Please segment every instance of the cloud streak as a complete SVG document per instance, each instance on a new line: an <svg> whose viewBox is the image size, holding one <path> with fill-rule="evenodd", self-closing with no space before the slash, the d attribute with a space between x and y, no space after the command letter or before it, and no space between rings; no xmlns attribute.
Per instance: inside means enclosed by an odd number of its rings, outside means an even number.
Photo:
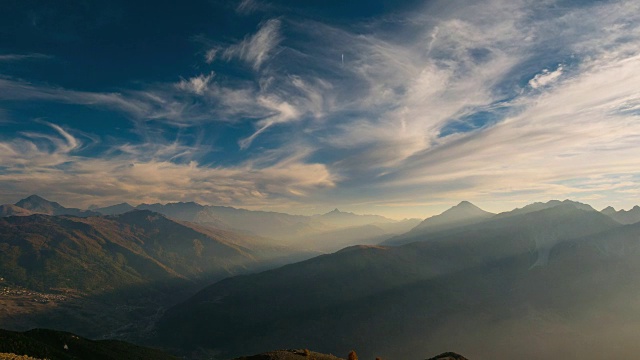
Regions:
<svg viewBox="0 0 640 360"><path fill-rule="evenodd" d="M0 54L0 62L14 62L28 60L33 60L50 59L54 57L44 54L34 53L28 54Z"/></svg>
<svg viewBox="0 0 640 360"><path fill-rule="evenodd" d="M247 37L238 43L223 47L215 47L208 50L205 55L207 63L213 62L218 56L227 61L237 58L252 65L253 69L257 71L261 68L262 64L268 60L282 40L280 31L281 23L280 19L270 19L259 25L258 31L254 34ZM247 9L251 6L252 2L243 1L238 8Z"/></svg>
<svg viewBox="0 0 640 360"><path fill-rule="evenodd" d="M202 166L187 156L199 149L177 144L159 144L155 143L133 146L127 144L113 145L111 153L98 158L81 156L77 153L82 143L71 132L53 124L48 124L57 134L32 132L23 134L20 139L0 142L0 160L4 169L0 174L0 182L3 186L0 196L9 201L18 194L36 193L67 198L69 203L85 206L95 203L106 204L123 199L136 203L146 202L198 200L207 203L248 207L273 207L303 200L310 192L335 186L335 180L323 164L305 162L304 158L305 150L255 159L232 166Z"/></svg>

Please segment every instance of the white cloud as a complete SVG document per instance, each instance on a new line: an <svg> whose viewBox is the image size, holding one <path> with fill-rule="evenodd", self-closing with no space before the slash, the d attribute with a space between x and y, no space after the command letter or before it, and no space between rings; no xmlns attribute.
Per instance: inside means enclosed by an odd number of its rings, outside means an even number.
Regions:
<svg viewBox="0 0 640 360"><path fill-rule="evenodd" d="M551 72L547 69L545 69L540 73L534 76L529 82L528 85L534 89L537 89L541 87L544 87L556 81L563 73L563 66L559 65L557 69Z"/></svg>
<svg viewBox="0 0 640 360"><path fill-rule="evenodd" d="M198 76L187 79L183 79L176 85L179 89L201 95L208 89L209 84L215 75L214 72L211 72L207 75L201 74Z"/></svg>

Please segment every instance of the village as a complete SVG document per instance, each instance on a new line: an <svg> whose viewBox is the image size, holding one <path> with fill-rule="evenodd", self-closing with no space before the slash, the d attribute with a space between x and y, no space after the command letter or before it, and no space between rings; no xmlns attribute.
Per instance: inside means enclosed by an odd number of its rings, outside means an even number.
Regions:
<svg viewBox="0 0 640 360"><path fill-rule="evenodd" d="M16 286L14 287L5 285L0 288L0 298L3 297L7 298L10 297L14 298L18 297L26 300L30 300L34 302L45 304L53 301L58 302L67 300L67 296L60 294L43 293ZM0 282L4 282L4 278L0 278Z"/></svg>

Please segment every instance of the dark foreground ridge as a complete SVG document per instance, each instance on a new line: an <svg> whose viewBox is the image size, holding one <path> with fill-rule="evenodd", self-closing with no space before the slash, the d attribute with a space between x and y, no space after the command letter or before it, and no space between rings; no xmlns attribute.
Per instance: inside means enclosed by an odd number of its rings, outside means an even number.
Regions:
<svg viewBox="0 0 640 360"><path fill-rule="evenodd" d="M121 341L111 340L103 340L95 341L80 337L70 333L59 331L43 329L36 329L24 332L16 332L0 329L0 353L11 359L8 354L23 355L39 359L60 360L78 360L82 359L103 360L177 360L177 358L155 349L140 346Z"/></svg>
<svg viewBox="0 0 640 360"><path fill-rule="evenodd" d="M288 349L286 350L277 350L250 356L236 358L235 360L301 360L305 359L324 360L345 360L342 358L340 358L333 355L329 355L315 352L304 349Z"/></svg>
<svg viewBox="0 0 640 360"><path fill-rule="evenodd" d="M305 359L316 360L344 360L344 358L337 357L333 355L329 355L315 352L304 349L289 349L287 350L278 350L250 356L237 358L233 360L301 360ZM468 359L458 354L451 352L447 352L426 360L468 360ZM351 355L348 359L352 359ZM356 355L355 359L358 359Z"/></svg>
<svg viewBox="0 0 640 360"><path fill-rule="evenodd" d="M451 352L447 352L431 358L426 360L468 360L468 359L458 354Z"/></svg>

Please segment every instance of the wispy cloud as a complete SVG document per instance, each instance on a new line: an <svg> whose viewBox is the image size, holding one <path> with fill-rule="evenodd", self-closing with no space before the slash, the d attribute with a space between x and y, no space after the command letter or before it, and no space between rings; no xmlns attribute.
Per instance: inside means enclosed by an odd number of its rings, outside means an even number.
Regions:
<svg viewBox="0 0 640 360"><path fill-rule="evenodd" d="M259 2L258 0L240 0L235 10L239 14L244 15L248 15L258 11L265 10L263 9L269 8L267 4L263 2Z"/></svg>
<svg viewBox="0 0 640 360"><path fill-rule="evenodd" d="M50 59L54 57L49 55L36 53L31 53L29 54L0 54L0 62L11 62L27 60Z"/></svg>
<svg viewBox="0 0 640 360"><path fill-rule="evenodd" d="M0 100L37 100L76 104L92 106L102 106L127 113L137 117L143 117L148 114L152 113L153 110L149 103L125 97L119 93L101 93L78 91L44 85L36 85L20 80L13 80L5 78L0 78Z"/></svg>
<svg viewBox="0 0 640 360"><path fill-rule="evenodd" d="M269 59L278 45L282 41L282 37L280 33L281 21L278 19L270 19L260 25L258 30L255 34L248 36L240 42L226 47L222 49L214 48L207 51L206 56L207 61L211 63L218 53L222 59L229 60L237 58L251 64L254 70L259 70L263 63Z"/></svg>

